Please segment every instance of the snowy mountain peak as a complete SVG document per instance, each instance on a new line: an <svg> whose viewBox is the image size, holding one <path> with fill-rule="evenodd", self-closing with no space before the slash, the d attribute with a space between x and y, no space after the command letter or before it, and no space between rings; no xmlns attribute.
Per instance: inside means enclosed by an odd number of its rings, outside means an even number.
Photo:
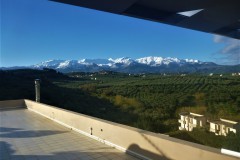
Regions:
<svg viewBox="0 0 240 160"><path fill-rule="evenodd" d="M148 56L150 57L145 57L137 59L136 60L138 63L145 64L153 66L157 65L161 65L162 64L164 59L162 57L158 57Z"/></svg>
<svg viewBox="0 0 240 160"><path fill-rule="evenodd" d="M70 60L66 60L66 61L59 63L58 67L56 68L65 68L71 65L72 61Z"/></svg>
<svg viewBox="0 0 240 160"><path fill-rule="evenodd" d="M201 63L201 61L192 59L185 59L186 62L193 63Z"/></svg>
<svg viewBox="0 0 240 160"><path fill-rule="evenodd" d="M149 70L149 67L162 68L160 67L170 68L174 66L179 66L179 67L183 66L187 64L195 65L202 64L202 62L198 60L190 59L181 59L169 57L163 58L164 57L160 57L148 56L150 57L146 57L135 59L136 60L129 58L131 57L124 57L113 59L114 58L104 59L91 59L69 60L50 60L43 62L40 63L29 67L39 69L46 68L50 68L58 70L77 71L92 71L107 70L122 71L124 70L129 71L133 70L136 71L140 69L134 70L139 67L140 67L142 71L146 71Z"/></svg>
<svg viewBox="0 0 240 160"><path fill-rule="evenodd" d="M227 73L234 72L238 73L240 64L231 66L222 65L218 65L212 62L203 62L198 60L190 59L181 59L177 58L167 57L147 56L149 57L145 57L134 59L128 57L124 57L113 59L114 58L104 59L90 59L68 60L50 60L39 63L35 65L27 66L4 67L0 67L0 70L27 69L40 69L47 68L54 69L60 72L97 72L105 70L106 71L122 72L127 73L134 73L132 74L141 73Z"/></svg>
<svg viewBox="0 0 240 160"><path fill-rule="evenodd" d="M63 60L48 60L46 61L45 61L35 65L32 66L35 68L42 68L46 67L57 66L61 63L65 61Z"/></svg>
<svg viewBox="0 0 240 160"><path fill-rule="evenodd" d="M109 60L105 59L82 59L78 61L78 63L83 64L89 64L87 65L94 64L108 64L109 62Z"/></svg>
<svg viewBox="0 0 240 160"><path fill-rule="evenodd" d="M145 57L137 59L135 60L139 63L148 65L153 66L168 65L172 63L173 64L179 64L179 65L187 63L202 63L198 60L188 59L181 59L169 57L164 58L162 57L158 57L148 56L150 57Z"/></svg>
<svg viewBox="0 0 240 160"><path fill-rule="evenodd" d="M130 59L132 58L127 57L124 57L115 59L109 58L108 60L115 63L129 64L133 62L135 60Z"/></svg>

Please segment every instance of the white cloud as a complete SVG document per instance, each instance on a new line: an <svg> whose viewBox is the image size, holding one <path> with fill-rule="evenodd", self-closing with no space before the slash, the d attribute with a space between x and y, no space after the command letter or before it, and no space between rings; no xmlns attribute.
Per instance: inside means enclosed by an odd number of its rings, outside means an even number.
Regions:
<svg viewBox="0 0 240 160"><path fill-rule="evenodd" d="M230 38L217 35L214 35L213 40L216 43L220 43L224 45L224 47L218 51L218 56L219 54L222 58L222 61L228 62L230 64L240 64L240 40L238 40Z"/></svg>

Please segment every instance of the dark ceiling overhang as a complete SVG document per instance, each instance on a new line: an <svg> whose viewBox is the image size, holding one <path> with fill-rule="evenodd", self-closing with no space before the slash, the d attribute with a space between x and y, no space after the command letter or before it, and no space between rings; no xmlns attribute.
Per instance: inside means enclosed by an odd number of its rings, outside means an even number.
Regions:
<svg viewBox="0 0 240 160"><path fill-rule="evenodd" d="M123 15L144 19L186 28L205 32L215 34L231 37L236 39L240 39L240 0L50 0L52 1L64 3L98 10Z"/></svg>

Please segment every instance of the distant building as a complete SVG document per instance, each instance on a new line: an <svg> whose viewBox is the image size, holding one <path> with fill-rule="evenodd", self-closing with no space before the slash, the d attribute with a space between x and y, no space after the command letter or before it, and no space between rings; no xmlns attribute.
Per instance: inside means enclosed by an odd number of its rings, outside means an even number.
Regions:
<svg viewBox="0 0 240 160"><path fill-rule="evenodd" d="M180 119L177 121L182 125L179 128L179 130L183 130L192 131L194 127L202 127L206 125L206 117L205 119L204 115L200 115L200 114L184 112L185 113L180 113L179 116L180 114Z"/></svg>
<svg viewBox="0 0 240 160"><path fill-rule="evenodd" d="M213 76L213 73L210 73L209 76Z"/></svg>
<svg viewBox="0 0 240 160"><path fill-rule="evenodd" d="M221 119L220 120L214 121L209 121L210 125L210 132L214 132L216 136L217 135L219 135L228 136L226 135L230 132L236 133L240 128L240 124L237 122L224 119L219 118Z"/></svg>
<svg viewBox="0 0 240 160"><path fill-rule="evenodd" d="M240 73L232 73L232 76L240 76Z"/></svg>
<svg viewBox="0 0 240 160"><path fill-rule="evenodd" d="M103 75L107 75L109 73L106 71L99 71L98 74Z"/></svg>

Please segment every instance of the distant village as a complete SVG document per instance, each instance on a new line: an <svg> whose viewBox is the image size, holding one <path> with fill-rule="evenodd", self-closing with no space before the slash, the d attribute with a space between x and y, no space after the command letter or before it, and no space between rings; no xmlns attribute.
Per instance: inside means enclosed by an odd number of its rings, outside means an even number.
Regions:
<svg viewBox="0 0 240 160"><path fill-rule="evenodd" d="M231 73L231 76L240 76L240 72L236 73ZM224 75L222 74L218 74L210 73L209 76L218 75L221 77Z"/></svg>
<svg viewBox="0 0 240 160"><path fill-rule="evenodd" d="M235 134L240 131L240 124L237 122L225 119L220 118L219 120L215 120L213 121L205 119L207 118L203 115L189 112L183 112L185 113L180 113L180 119L177 121L180 123L179 130L194 131L192 130L196 127L206 127L208 122L209 124L209 131L215 133L215 135L219 135L226 136L231 132L235 133Z"/></svg>
<svg viewBox="0 0 240 160"><path fill-rule="evenodd" d="M146 75L151 75L151 73L123 73L111 71L107 71L103 70L104 71L92 72L73 72L68 74L70 77L75 78L92 77L89 79L93 80L97 80L98 79L94 76L103 75L113 75L124 74L128 76L135 77L140 77L144 78L148 76ZM235 72L237 73L224 74L218 73L210 73L207 75L211 77L214 76L222 77L225 76L240 76L240 72ZM164 76L179 76L184 77L192 74L182 73L159 73L159 75ZM155 74L157 74L156 72Z"/></svg>

